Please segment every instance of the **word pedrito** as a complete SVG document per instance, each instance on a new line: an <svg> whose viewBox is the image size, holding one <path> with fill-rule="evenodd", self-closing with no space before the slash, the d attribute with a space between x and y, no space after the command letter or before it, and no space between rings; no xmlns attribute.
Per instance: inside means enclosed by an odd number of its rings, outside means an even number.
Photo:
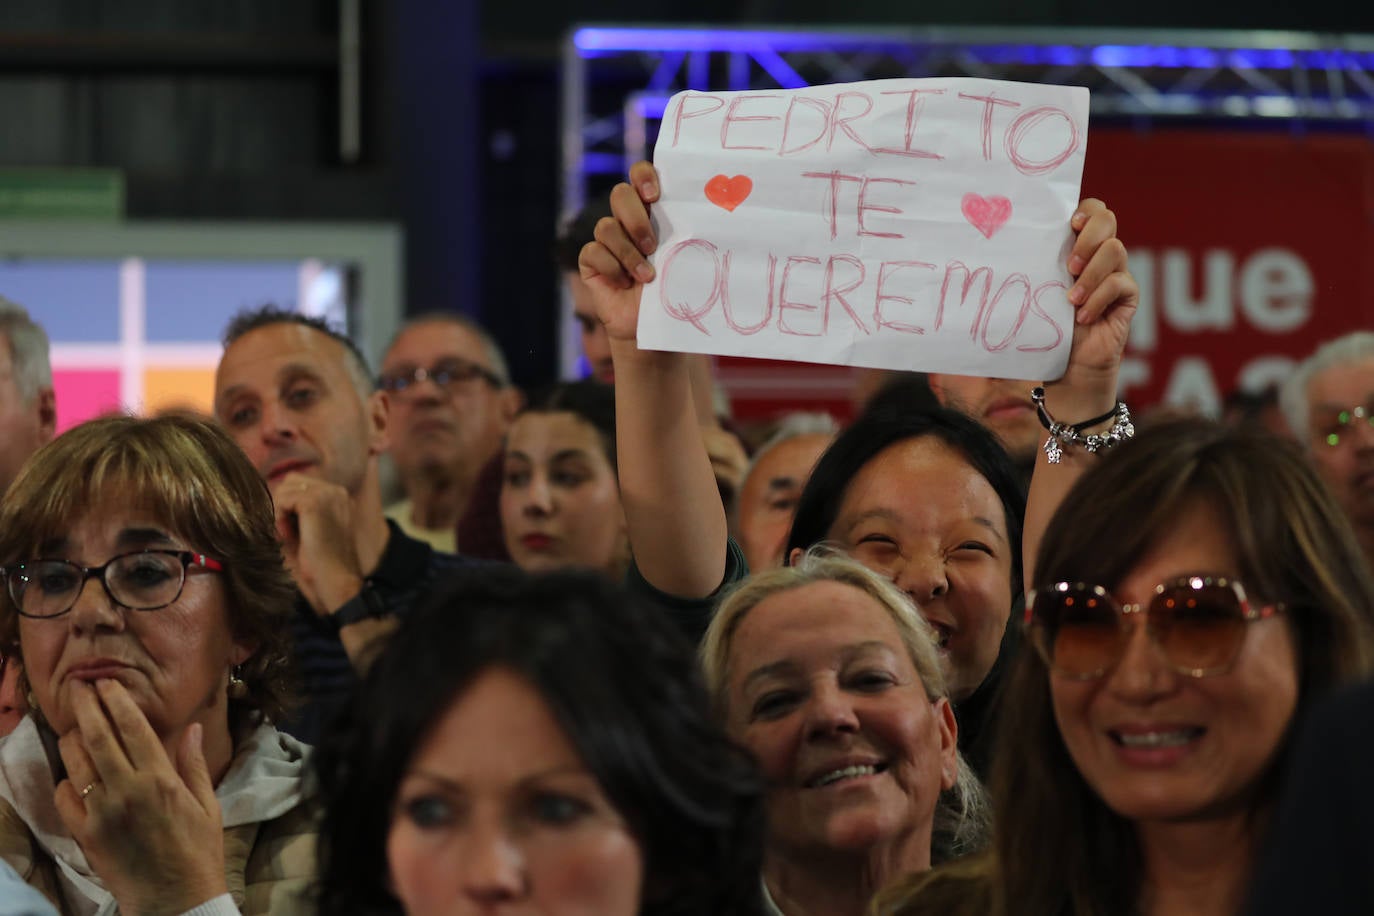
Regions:
<svg viewBox="0 0 1374 916"><path fill-rule="evenodd" d="M702 145L702 136L717 137L719 150L760 150L785 158L823 148L829 154L840 139L872 154L941 161L946 156L923 140L916 146L920 118L928 104L983 106L977 120L982 159L992 161L995 113L1005 108L1007 116L1023 107L1021 103L994 94L948 93L943 89L882 90L837 92L832 98L805 94L737 93L728 102L720 95L687 92L680 95L675 109L665 115L662 137L670 136L669 147L677 147L686 129L694 134L694 143ZM1082 144L1082 130L1069 113L1055 106L1041 105L1018 112L1002 130L1002 148L1008 161L1021 173L1032 176L1049 174L1070 159ZM1066 128L1062 150L1038 159L1029 158L1022 149L1035 131L1061 122ZM718 145L707 141L706 148Z"/></svg>

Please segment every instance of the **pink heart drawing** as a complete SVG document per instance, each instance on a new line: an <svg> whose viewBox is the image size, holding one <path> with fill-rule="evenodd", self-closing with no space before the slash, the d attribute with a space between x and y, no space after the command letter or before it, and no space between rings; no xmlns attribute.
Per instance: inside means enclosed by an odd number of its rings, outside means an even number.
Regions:
<svg viewBox="0 0 1374 916"><path fill-rule="evenodd" d="M737 175L732 177L719 174L708 180L704 189L707 200L731 213L752 193L753 182L747 175Z"/></svg>
<svg viewBox="0 0 1374 916"><path fill-rule="evenodd" d="M1008 198L1001 196L991 196L986 198L978 194L969 192L963 196L961 207L962 213L971 225L990 240L1008 220L1012 212L1012 203Z"/></svg>

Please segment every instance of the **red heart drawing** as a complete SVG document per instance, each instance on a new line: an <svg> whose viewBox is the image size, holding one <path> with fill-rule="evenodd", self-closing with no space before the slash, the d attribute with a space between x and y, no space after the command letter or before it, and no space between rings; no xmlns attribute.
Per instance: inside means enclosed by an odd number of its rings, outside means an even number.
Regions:
<svg viewBox="0 0 1374 916"><path fill-rule="evenodd" d="M737 208L752 193L753 182L748 176L740 175L729 177L719 174L707 181L704 189L705 195L710 202L730 212Z"/></svg>
<svg viewBox="0 0 1374 916"><path fill-rule="evenodd" d="M1008 221L1012 212L1012 203L1008 198L1001 196L992 196L985 198L979 194L967 193L962 199L961 211L972 226L989 239Z"/></svg>

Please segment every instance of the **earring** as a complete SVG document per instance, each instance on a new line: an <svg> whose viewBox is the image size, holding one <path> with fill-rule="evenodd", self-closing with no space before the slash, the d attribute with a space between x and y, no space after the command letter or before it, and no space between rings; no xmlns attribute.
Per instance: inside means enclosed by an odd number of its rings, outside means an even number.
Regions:
<svg viewBox="0 0 1374 916"><path fill-rule="evenodd" d="M22 685L23 693L23 698L26 708L26 712L36 723L46 725L46 719L42 711L39 707L35 696L31 687L27 682L27 678L22 675L23 681Z"/></svg>
<svg viewBox="0 0 1374 916"><path fill-rule="evenodd" d="M240 700L244 699L248 696L249 690L248 686L245 681L240 678L241 666L236 665L230 671L228 680L227 693L228 698L234 700Z"/></svg>

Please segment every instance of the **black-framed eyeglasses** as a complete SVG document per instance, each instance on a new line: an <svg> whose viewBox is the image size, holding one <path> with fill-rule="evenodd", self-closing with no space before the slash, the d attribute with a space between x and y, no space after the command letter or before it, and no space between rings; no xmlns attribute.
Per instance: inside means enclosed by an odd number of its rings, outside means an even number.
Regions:
<svg viewBox="0 0 1374 916"><path fill-rule="evenodd" d="M1357 427L1363 424L1374 428L1374 404L1357 406L1323 414L1314 418L1313 426L1321 443L1330 448L1337 448L1351 441Z"/></svg>
<svg viewBox="0 0 1374 916"><path fill-rule="evenodd" d="M441 360L429 368L419 367L384 373L379 377L378 383L383 390L395 394L403 393L423 381L429 380L439 387L450 392L480 380L498 389L505 387L505 381L493 371L472 362L455 357Z"/></svg>
<svg viewBox="0 0 1374 916"><path fill-rule="evenodd" d="M1172 668L1182 675L1198 678L1225 673L1236 662L1247 624L1283 612L1284 605L1251 606L1240 583L1227 578L1192 575L1158 585L1147 604L1120 605L1104 587L1078 582L1059 582L1027 593L1025 621L1032 644L1050 669L1064 678L1087 680L1105 675L1124 657L1132 632L1130 618L1138 616Z"/></svg>
<svg viewBox="0 0 1374 916"><path fill-rule="evenodd" d="M99 578L109 597L118 605L133 610L150 611L164 608L178 600L184 587L187 567L195 566L216 572L224 571L223 563L201 554L187 550L144 550L115 556L99 567L84 567L66 560L40 559L0 568L11 599L21 615L33 618L49 618L63 615L73 608L86 581L93 577Z"/></svg>

